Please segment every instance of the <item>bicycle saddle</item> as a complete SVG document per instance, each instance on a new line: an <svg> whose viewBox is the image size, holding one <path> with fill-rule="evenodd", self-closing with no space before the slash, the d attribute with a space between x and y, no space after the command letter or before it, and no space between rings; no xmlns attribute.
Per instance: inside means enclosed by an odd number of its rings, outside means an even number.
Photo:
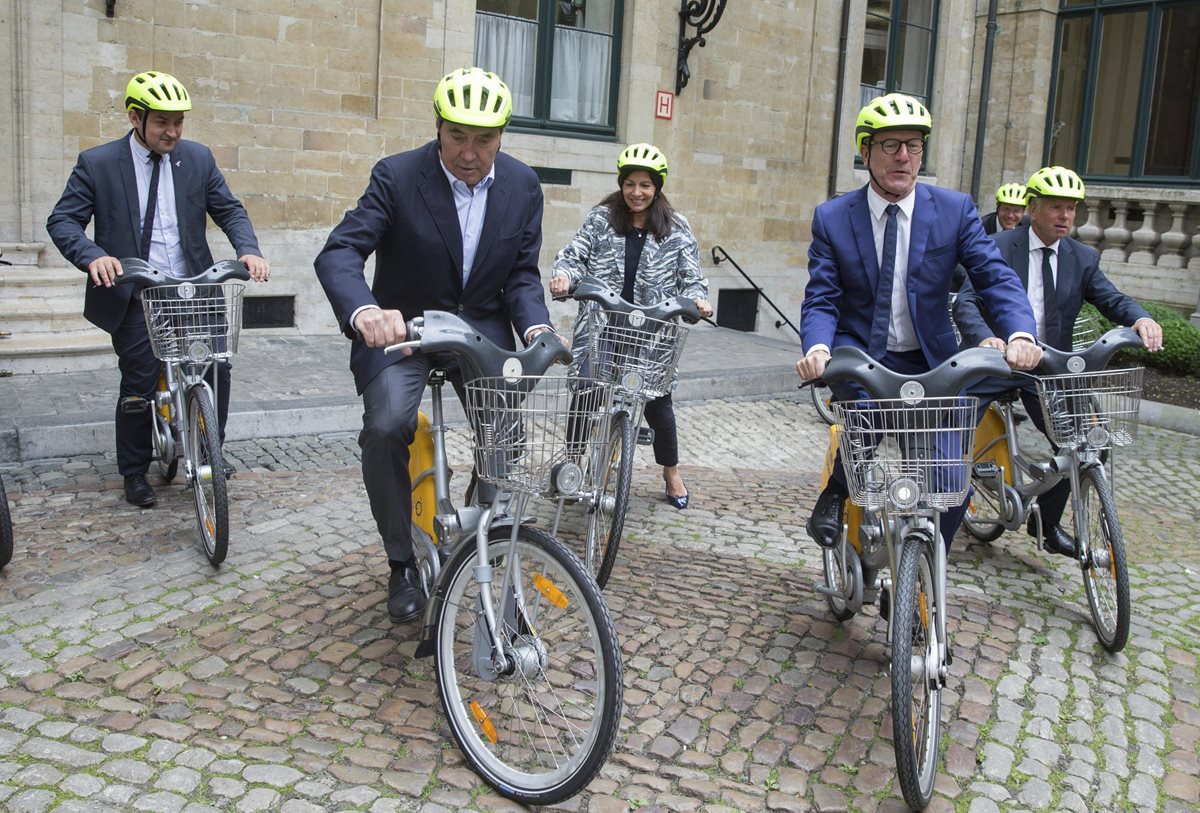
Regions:
<svg viewBox="0 0 1200 813"><path fill-rule="evenodd" d="M136 285L139 290L166 285L178 285L184 283L199 285L219 284L232 279L246 281L250 279L250 275L244 264L237 260L221 260L204 271L190 277L177 277L158 270L140 258L121 258L122 274L116 278L115 285L129 284Z"/></svg>
<svg viewBox="0 0 1200 813"><path fill-rule="evenodd" d="M419 339L422 352L448 352L458 357L464 380L482 377L499 377L515 379L519 377L540 376L556 361L569 362L572 356L554 333L543 333L536 336L528 347L520 351L511 351L501 348L457 315L445 311L429 310L423 316L411 320L406 324L410 339Z"/></svg>
<svg viewBox="0 0 1200 813"><path fill-rule="evenodd" d="M594 302L606 310L627 314L635 310L639 311L649 318L661 321L668 321L678 316L691 325L698 322L701 317L695 302L682 296L673 297L652 305L635 305L626 301L618 294L611 291L607 285L594 277L586 276L581 278L572 291L572 295L576 300Z"/></svg>
<svg viewBox="0 0 1200 813"><path fill-rule="evenodd" d="M1062 351L1040 344L1044 351L1042 361L1035 371L1036 375L1054 375L1072 373L1091 372L1104 369L1113 355L1121 349L1144 346L1142 339L1130 327L1116 327L1107 332L1086 349L1075 351Z"/></svg>
<svg viewBox="0 0 1200 813"><path fill-rule="evenodd" d="M963 388L986 377L1009 378L1012 372L1000 351L990 348L974 347L959 352L933 369L918 375L907 375L894 372L878 363L859 348L844 346L835 349L821 379L827 383L849 381L862 387L873 399L918 399L926 397L956 397Z"/></svg>

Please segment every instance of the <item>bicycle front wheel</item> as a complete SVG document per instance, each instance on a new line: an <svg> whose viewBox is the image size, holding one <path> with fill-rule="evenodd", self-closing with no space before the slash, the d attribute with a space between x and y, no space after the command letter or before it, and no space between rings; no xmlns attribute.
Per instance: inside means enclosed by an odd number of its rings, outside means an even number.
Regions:
<svg viewBox="0 0 1200 813"><path fill-rule="evenodd" d="M913 810L922 810L930 802L936 777L940 738L941 683L939 673L941 662L935 631L938 596L936 592L935 568L929 542L920 537L905 539L896 577L891 662L893 740L898 775L905 800Z"/></svg>
<svg viewBox="0 0 1200 813"><path fill-rule="evenodd" d="M0 481L0 569L10 562L13 552L13 536L10 511L2 478Z"/></svg>
<svg viewBox="0 0 1200 813"><path fill-rule="evenodd" d="M201 383L188 389L186 401L189 452L188 457L191 465L192 485L200 538L205 554L212 565L217 566L226 559L228 542L228 512L227 491L217 418L207 388Z"/></svg>
<svg viewBox="0 0 1200 813"><path fill-rule="evenodd" d="M526 805L551 805L570 798L590 782L609 756L618 730L623 691L620 653L612 620L600 592L575 555L540 531L521 525L513 551L510 526L491 529L487 556L492 566L492 581L486 586L476 580L476 545L461 545L442 573L446 599L438 614L435 666L439 693L453 736L472 768L503 796ZM490 637L482 611L481 589L491 590L509 669L500 675L493 671ZM501 589L510 568L516 566L515 587L504 596Z"/></svg>
<svg viewBox="0 0 1200 813"><path fill-rule="evenodd" d="M1082 538L1081 529L1086 529L1090 545L1090 560L1084 564L1082 573L1089 607L1100 642L1108 652L1119 652L1127 642L1130 623L1130 590L1125 547L1115 505L1103 466L1092 466L1080 473L1082 516L1076 518L1077 538Z"/></svg>
<svg viewBox="0 0 1200 813"><path fill-rule="evenodd" d="M615 563L628 505L637 435L628 414L623 412L614 416L600 459L600 468L593 486L599 498L589 510L585 562L588 571L594 575L598 585L602 588L606 585Z"/></svg>

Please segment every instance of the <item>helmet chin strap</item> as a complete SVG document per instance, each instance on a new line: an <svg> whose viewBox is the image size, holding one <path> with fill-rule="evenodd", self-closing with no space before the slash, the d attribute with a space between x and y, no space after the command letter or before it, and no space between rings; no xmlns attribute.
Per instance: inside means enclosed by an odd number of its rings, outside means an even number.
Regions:
<svg viewBox="0 0 1200 813"><path fill-rule="evenodd" d="M883 184L879 179L875 177L871 165L870 158L871 152L868 146L868 159L866 162L869 176L871 180L881 192L881 196L893 202L898 201L902 196L901 194L893 191Z"/></svg>

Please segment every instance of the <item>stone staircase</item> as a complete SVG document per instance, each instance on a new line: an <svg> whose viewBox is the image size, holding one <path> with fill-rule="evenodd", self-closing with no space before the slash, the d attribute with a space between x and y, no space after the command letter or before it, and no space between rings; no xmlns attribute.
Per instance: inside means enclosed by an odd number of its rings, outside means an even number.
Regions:
<svg viewBox="0 0 1200 813"><path fill-rule="evenodd" d="M116 362L109 336L85 320L82 315L86 276L75 268L66 266L53 248L41 243L2 243L3 259L13 264L0 266L0 352L0 376L79 371L115 366Z"/></svg>

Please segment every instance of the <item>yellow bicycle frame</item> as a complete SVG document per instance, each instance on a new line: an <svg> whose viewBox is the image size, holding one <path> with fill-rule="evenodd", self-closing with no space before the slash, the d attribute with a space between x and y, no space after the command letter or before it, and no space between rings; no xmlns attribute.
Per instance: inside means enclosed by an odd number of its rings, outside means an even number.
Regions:
<svg viewBox="0 0 1200 813"><path fill-rule="evenodd" d="M437 539L433 529L434 518L436 511L435 479L433 475L434 463L434 442L430 419L419 410L417 431L409 448L409 473L412 486L412 522L424 530L435 543Z"/></svg>
<svg viewBox="0 0 1200 813"><path fill-rule="evenodd" d="M847 536L850 543L856 551L861 554L861 546L859 540L859 528L862 516L862 509L847 499L844 504L843 513L843 523L847 529ZM823 464L820 489L824 489L832 475L838 449L838 437L841 426L836 424L829 426L828 431L829 440Z"/></svg>
<svg viewBox="0 0 1200 813"><path fill-rule="evenodd" d="M977 426L972 459L974 463L990 461L1001 467L1004 473L1004 480L1007 485L1014 486L1013 469L1009 448L1009 443L1004 440L1005 432L1005 425L1000 407L993 402L989 407Z"/></svg>

